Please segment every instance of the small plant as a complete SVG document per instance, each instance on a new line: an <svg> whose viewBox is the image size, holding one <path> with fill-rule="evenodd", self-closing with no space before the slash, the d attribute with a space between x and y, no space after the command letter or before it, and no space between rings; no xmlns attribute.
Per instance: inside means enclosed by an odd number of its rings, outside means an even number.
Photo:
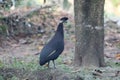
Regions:
<svg viewBox="0 0 120 80"><path fill-rule="evenodd" d="M18 80L20 79L15 76L14 76L10 79L13 80Z"/></svg>
<svg viewBox="0 0 120 80"><path fill-rule="evenodd" d="M120 49L120 41L116 46Z"/></svg>
<svg viewBox="0 0 120 80"><path fill-rule="evenodd" d="M4 65L0 59L0 68L4 67Z"/></svg>
<svg viewBox="0 0 120 80"><path fill-rule="evenodd" d="M4 80L2 76L0 74L0 80Z"/></svg>
<svg viewBox="0 0 120 80"><path fill-rule="evenodd" d="M6 34L7 26L3 25L0 25L0 34L6 35L4 34Z"/></svg>

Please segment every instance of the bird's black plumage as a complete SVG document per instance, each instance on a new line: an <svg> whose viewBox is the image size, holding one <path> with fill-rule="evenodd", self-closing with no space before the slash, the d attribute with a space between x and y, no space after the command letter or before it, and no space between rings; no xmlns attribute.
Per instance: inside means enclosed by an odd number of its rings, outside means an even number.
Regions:
<svg viewBox="0 0 120 80"><path fill-rule="evenodd" d="M55 34L51 40L44 46L40 53L40 59L39 63L41 66L48 62L48 66L49 68L49 64L50 60L52 60L55 68L55 65L54 60L58 58L59 55L63 52L64 48L64 36L63 23L67 21L69 19L66 17L64 17L60 19L61 21L58 26Z"/></svg>

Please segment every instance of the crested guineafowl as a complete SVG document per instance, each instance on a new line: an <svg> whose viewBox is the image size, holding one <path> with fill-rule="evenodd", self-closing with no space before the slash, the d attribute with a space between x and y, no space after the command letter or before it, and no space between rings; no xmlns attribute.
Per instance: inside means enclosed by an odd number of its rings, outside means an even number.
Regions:
<svg viewBox="0 0 120 80"><path fill-rule="evenodd" d="M50 61L53 61L54 67L55 68L56 68L55 65L54 59L55 61L63 51L64 49L64 33L63 26L64 28L63 24L64 26L63 22L64 24L68 19L68 17L63 17L61 18L59 23L55 34L51 40L44 46L40 53L40 58L39 63L41 66L45 64L46 63L48 63L48 68L49 66Z"/></svg>

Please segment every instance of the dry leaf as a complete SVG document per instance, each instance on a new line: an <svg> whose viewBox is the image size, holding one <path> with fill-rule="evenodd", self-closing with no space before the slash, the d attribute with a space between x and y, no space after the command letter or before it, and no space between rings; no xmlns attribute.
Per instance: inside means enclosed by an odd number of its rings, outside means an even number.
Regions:
<svg viewBox="0 0 120 80"><path fill-rule="evenodd" d="M115 56L117 60L120 60L120 53L117 53L119 54L115 54L117 55Z"/></svg>

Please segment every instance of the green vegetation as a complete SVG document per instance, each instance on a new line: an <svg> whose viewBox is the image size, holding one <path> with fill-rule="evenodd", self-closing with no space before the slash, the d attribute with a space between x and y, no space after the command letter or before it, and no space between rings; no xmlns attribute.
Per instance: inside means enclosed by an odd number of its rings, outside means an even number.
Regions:
<svg viewBox="0 0 120 80"><path fill-rule="evenodd" d="M3 25L0 25L0 34L6 35L4 34L6 34L7 26Z"/></svg>
<svg viewBox="0 0 120 80"><path fill-rule="evenodd" d="M119 70L120 64L119 62L113 62L113 60L108 60L110 61L105 64L113 68L117 68L116 69L118 68Z"/></svg>
<svg viewBox="0 0 120 80"><path fill-rule="evenodd" d="M118 6L120 4L120 0L111 0L114 6Z"/></svg>
<svg viewBox="0 0 120 80"><path fill-rule="evenodd" d="M25 61L21 59L13 58L10 62L6 63L6 62L3 63L2 61L0 67L12 68L17 69L15 68L20 69L31 70L32 71L36 70L40 67L36 60L35 60L31 58L31 61L25 62Z"/></svg>
<svg viewBox="0 0 120 80"><path fill-rule="evenodd" d="M120 49L120 42L118 43L117 44L116 46Z"/></svg>
<svg viewBox="0 0 120 80"><path fill-rule="evenodd" d="M0 74L0 80L4 80L2 76Z"/></svg>
<svg viewBox="0 0 120 80"><path fill-rule="evenodd" d="M71 7L71 5L68 0L64 0L63 3L63 8L67 10Z"/></svg>
<svg viewBox="0 0 120 80"><path fill-rule="evenodd" d="M15 76L14 76L9 80L19 80L19 78Z"/></svg>
<svg viewBox="0 0 120 80"><path fill-rule="evenodd" d="M110 61L106 63L110 66L108 66L103 68L89 67L91 68L80 68L76 69L72 66L65 64L63 64L63 56L61 56L56 60L57 70L55 69L48 70L47 67L43 66L40 66L38 62L38 57L34 56L35 57L31 56L26 57L28 56L24 57L26 58L20 58L22 59L17 58L13 58L11 59L12 61L2 62L1 60L0 65L0 69L3 68L5 70L10 69L7 71L11 70L9 74L9 76L13 76L12 77L8 77L9 79L10 80L18 80L20 79L20 75L24 76L21 78L24 79L22 78L27 79L29 79L30 76L34 77L35 80L37 80L36 75L43 77L39 74L43 73L47 75L47 78L50 78L52 74L52 76L58 75L57 77L64 74L65 75L70 77L70 80L75 80L76 77L78 77L78 79L83 78L81 79L88 80L111 80L116 79L114 80L119 80L120 77L119 76L114 78L115 77L108 77L112 75L106 75L106 77L102 77L93 75L93 74L95 71L96 70L100 70L105 72L103 73L107 73L106 74L110 72L110 73L115 70L119 70L119 68L120 64L113 62L111 61L113 60L108 60ZM4 76L0 74L0 80L6 80L2 77L5 77L5 74ZM52 66L52 61L51 63L51 68ZM53 73L53 72L57 72L58 73ZM51 73L48 73L49 71ZM47 70L48 72L46 72ZM17 72L19 73L16 73Z"/></svg>

